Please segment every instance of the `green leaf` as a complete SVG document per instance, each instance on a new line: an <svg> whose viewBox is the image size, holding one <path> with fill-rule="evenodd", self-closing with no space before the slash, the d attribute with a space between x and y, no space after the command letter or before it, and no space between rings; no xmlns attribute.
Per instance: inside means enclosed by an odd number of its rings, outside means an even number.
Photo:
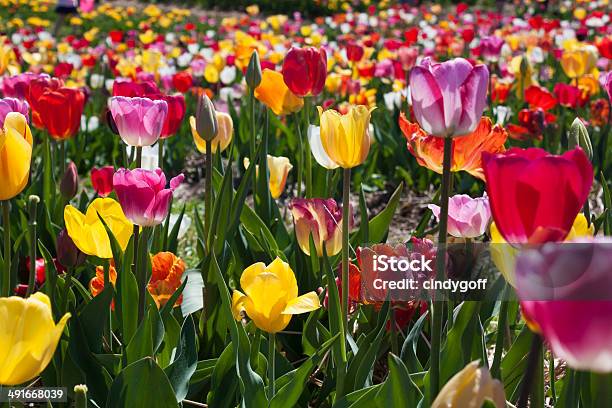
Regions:
<svg viewBox="0 0 612 408"><path fill-rule="evenodd" d="M165 248L165 250L176 254L178 247L178 236L184 215L185 211L185 205L183 205L181 212L180 212L176 221L167 239L167 245ZM168 214L168 221L170 217Z"/></svg>
<svg viewBox="0 0 612 408"><path fill-rule="evenodd" d="M114 290L111 284L99 294L92 299L83 309L79 314L80 320L87 339L88 347L93 353L98 353L102 352L102 338L110 319L110 309Z"/></svg>
<svg viewBox="0 0 612 408"><path fill-rule="evenodd" d="M203 290L204 286L201 271L196 269L190 269L185 274L185 281L183 282L185 286L183 290L183 300L181 304L181 312L184 317L193 313L203 308ZM163 314L165 309L162 309Z"/></svg>
<svg viewBox="0 0 612 408"><path fill-rule="evenodd" d="M324 263L323 267L327 278L328 308L328 316L330 327L330 333L342 333L342 327L343 323L341 306L338 288L336 284L335 278L324 248ZM346 347L346 339L342 339L334 345L332 354L336 365L342 364L347 360Z"/></svg>
<svg viewBox="0 0 612 408"><path fill-rule="evenodd" d="M368 222L368 237L370 242L378 243L383 242L388 232L389 227L399 203L403 189L403 182L399 185L390 198L385 208ZM358 244L357 240L358 240L361 234L356 234L351 237L351 244L354 246Z"/></svg>
<svg viewBox="0 0 612 408"><path fill-rule="evenodd" d="M146 357L153 356L163 341L164 331L164 326L156 306L153 306L148 309L147 315L140 324L135 334L128 344L126 349L128 365Z"/></svg>
<svg viewBox="0 0 612 408"><path fill-rule="evenodd" d="M417 356L417 344L423 328L423 326L429 313L427 312L422 314L411 329L403 344L400 356L402 360L407 366L411 373L423 371L423 368Z"/></svg>
<svg viewBox="0 0 612 408"><path fill-rule="evenodd" d="M170 382L162 369L156 364L152 358L146 357L127 366L117 377L113 383L110 391L109 398L106 404L106 408L125 407L136 407L159 408L178 407L178 403Z"/></svg>
<svg viewBox="0 0 612 408"><path fill-rule="evenodd" d="M403 363L400 358L392 353L389 353L388 360L389 372L388 376L377 393L376 398L379 407L416 407L421 397L420 391L414 384L405 365Z"/></svg>
<svg viewBox="0 0 612 408"><path fill-rule="evenodd" d="M234 407L235 395L239 387L238 380L235 370L234 346L230 342L218 358L212 372L210 392L208 395L207 402L210 407Z"/></svg>
<svg viewBox="0 0 612 408"><path fill-rule="evenodd" d="M192 318L189 315L185 320L181 332L180 342L177 347L175 353L175 357L171 365L166 368L165 371L176 394L177 401L180 402L186 397L189 387L189 382L196 369L197 361L197 354L196 343L195 326Z"/></svg>
<svg viewBox="0 0 612 408"><path fill-rule="evenodd" d="M510 348L502 360L501 367L502 377L505 390L508 400L515 400L518 396L521 381L527 365L528 356L534 334L525 326Z"/></svg>

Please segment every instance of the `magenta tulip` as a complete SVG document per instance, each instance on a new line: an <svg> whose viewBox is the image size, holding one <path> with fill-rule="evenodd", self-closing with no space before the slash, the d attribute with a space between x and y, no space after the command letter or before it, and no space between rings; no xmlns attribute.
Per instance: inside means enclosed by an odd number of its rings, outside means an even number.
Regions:
<svg viewBox="0 0 612 408"><path fill-rule="evenodd" d="M460 238L475 238L484 234L488 226L491 216L488 197L484 197L472 198L467 195L460 194L449 198L448 233L453 236ZM440 207L431 203L428 207L433 213L435 217L439 220L440 214Z"/></svg>
<svg viewBox="0 0 612 408"><path fill-rule="evenodd" d="M429 134L441 137L455 137L465 135L474 131L479 122L487 102L486 97L489 78L488 69L483 65L472 66L468 61L462 58L458 58L438 64L433 64L427 57L421 64L413 68L410 75L410 87L415 117L423 129Z"/></svg>
<svg viewBox="0 0 612 408"><path fill-rule="evenodd" d="M2 93L4 97L11 97L25 100L29 92L30 82L41 77L45 78L49 78L49 75L29 72L18 74L13 76L4 78L2 82Z"/></svg>
<svg viewBox="0 0 612 408"><path fill-rule="evenodd" d="M166 101L160 100L152 100L148 98L115 96L110 99L110 111L120 136L127 145L140 147L153 145L160 137L168 112L168 105Z"/></svg>
<svg viewBox="0 0 612 408"><path fill-rule="evenodd" d="M29 123L29 105L25 100L21 100L13 98L2 98L0 101L0 128L2 128L6 117L10 112L17 112L22 114L26 119Z"/></svg>
<svg viewBox="0 0 612 408"><path fill-rule="evenodd" d="M170 180L170 188L166 189L166 177L160 168L154 171L142 169L129 170L121 168L113 175L113 185L119 201L127 218L135 224L144 227L154 226L162 223L168 213L170 202L173 196L173 192L182 182L184 178L182 174Z"/></svg>
<svg viewBox="0 0 612 408"><path fill-rule="evenodd" d="M516 266L517 278L517 289L523 313L532 328L540 332L550 346L554 354L566 361L569 366L578 370L587 370L603 373L612 372L612 284L610 269L612 262L612 239L602 237L588 241L565 243L548 243L538 248L522 252L518 258Z"/></svg>

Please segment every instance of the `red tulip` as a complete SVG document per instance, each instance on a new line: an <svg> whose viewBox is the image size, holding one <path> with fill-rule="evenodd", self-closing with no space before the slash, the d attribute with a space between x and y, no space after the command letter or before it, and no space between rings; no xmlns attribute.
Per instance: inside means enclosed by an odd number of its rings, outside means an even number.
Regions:
<svg viewBox="0 0 612 408"><path fill-rule="evenodd" d="M557 101L554 95L544 88L534 85L530 85L525 91L525 100L529 105L531 109L535 109L540 108L546 111L552 109L557 105Z"/></svg>
<svg viewBox="0 0 612 408"><path fill-rule="evenodd" d="M186 93L190 89L193 84L193 78L190 72L186 71L182 71L173 75L172 80L173 85L178 91L182 93Z"/></svg>
<svg viewBox="0 0 612 408"><path fill-rule="evenodd" d="M91 171L91 179L92 185L100 197L107 197L113 190L113 178L115 171L114 166L106 166L101 168L93 168Z"/></svg>
<svg viewBox="0 0 612 408"><path fill-rule="evenodd" d="M156 84L152 81L132 82L134 81L120 81L116 80L113 84L113 96L138 97L147 97L151 98L154 96L160 95L161 93Z"/></svg>
<svg viewBox="0 0 612 408"><path fill-rule="evenodd" d="M316 96L320 94L325 84L327 73L327 57L324 49L317 50L315 47L299 48L293 47L288 53L284 60L282 70L284 82L287 86L296 96L301 97L312 95Z"/></svg>
<svg viewBox="0 0 612 408"><path fill-rule="evenodd" d="M40 117L40 103L39 101L42 95L48 90L55 91L64 85L61 79L42 76L36 79L35 79L30 82L28 91L26 94L26 98L30 106L32 113L32 119L34 126L40 129L45 128Z"/></svg>
<svg viewBox="0 0 612 408"><path fill-rule="evenodd" d="M503 153L495 154L483 153L482 159L490 204L495 224L505 240L511 243L539 243L551 241L562 241L571 230L574 220L587 198L593 181L593 167L583 150L578 147L561 155L553 155L540 148L519 149L514 147Z"/></svg>
<svg viewBox="0 0 612 408"><path fill-rule="evenodd" d="M38 99L40 120L50 136L57 140L63 140L73 137L78 132L85 103L85 93L79 89L69 88L60 88L54 91L47 91Z"/></svg>
<svg viewBox="0 0 612 408"><path fill-rule="evenodd" d="M363 58L365 51L363 47L355 43L350 43L346 45L346 51L348 60L352 62L357 62L361 60Z"/></svg>
<svg viewBox="0 0 612 408"><path fill-rule="evenodd" d="M55 65L54 72L55 76L61 78L65 78L69 76L72 72L74 68L73 64L66 62L61 62Z"/></svg>
<svg viewBox="0 0 612 408"><path fill-rule="evenodd" d="M558 99L560 105L572 108L576 108L579 104L582 105L587 101L582 98L582 93L580 89L575 86L562 83L557 83L554 88L554 92Z"/></svg>
<svg viewBox="0 0 612 408"><path fill-rule="evenodd" d="M176 95L164 95L160 98L167 102L168 108L168 112L162 130L160 138L164 139L175 134L179 129L185 115L186 109L185 99L183 95L178 94Z"/></svg>

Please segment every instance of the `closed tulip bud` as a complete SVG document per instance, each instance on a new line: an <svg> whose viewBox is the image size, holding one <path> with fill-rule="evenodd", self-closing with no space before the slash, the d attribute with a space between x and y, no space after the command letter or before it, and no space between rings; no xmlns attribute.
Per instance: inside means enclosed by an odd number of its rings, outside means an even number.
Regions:
<svg viewBox="0 0 612 408"><path fill-rule="evenodd" d="M78 189L79 180L78 173L76 166L74 162L70 162L65 171L60 183L60 192L63 198L68 201L75 197L77 193Z"/></svg>
<svg viewBox="0 0 612 408"><path fill-rule="evenodd" d="M526 57L522 57L520 61L520 73L522 78L530 74L530 68L529 63Z"/></svg>
<svg viewBox="0 0 612 408"><path fill-rule="evenodd" d="M86 256L83 252L79 250L64 228L58 235L56 240L57 252L57 259L60 263L62 265L67 268L74 268L83 264L86 260Z"/></svg>
<svg viewBox="0 0 612 408"><path fill-rule="evenodd" d="M582 148L591 160L593 156L593 149L591 141L586 127L580 118L576 118L573 122L570 129L568 137L568 147L570 150L578 146Z"/></svg>
<svg viewBox="0 0 612 408"><path fill-rule="evenodd" d="M246 82L250 90L254 90L261 83L262 77L262 71L259 56L257 51L254 51L251 56L247 69L246 74Z"/></svg>
<svg viewBox="0 0 612 408"><path fill-rule="evenodd" d="M36 195L30 195L28 198L29 203L28 207L29 217L31 225L36 225L37 213L37 207L40 201L40 198Z"/></svg>
<svg viewBox="0 0 612 408"><path fill-rule="evenodd" d="M198 99L198 103L196 111L196 129L199 136L206 141L212 141L217 134L218 130L218 122L216 112L212 102L207 95L203 95Z"/></svg>
<svg viewBox="0 0 612 408"><path fill-rule="evenodd" d="M80 385L75 385L73 391L74 389L75 406L78 408L82 408L87 407L87 397L88 387L84 384L78 384Z"/></svg>

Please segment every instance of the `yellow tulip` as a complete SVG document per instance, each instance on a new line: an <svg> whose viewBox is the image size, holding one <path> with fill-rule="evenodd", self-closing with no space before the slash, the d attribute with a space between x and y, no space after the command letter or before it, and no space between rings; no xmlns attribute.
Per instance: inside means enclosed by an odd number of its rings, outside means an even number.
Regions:
<svg viewBox="0 0 612 408"><path fill-rule="evenodd" d="M7 44L4 44L4 37L0 36L0 75L1 75L8 70L11 64L15 60L15 55L11 46Z"/></svg>
<svg viewBox="0 0 612 408"><path fill-rule="evenodd" d="M502 384L499 380L493 379L491 375L487 369L483 367L478 368L479 362L473 361L451 378L441 390L432 404L432 408L480 408L483 404L485 400L491 401L496 408L506 408L505 392Z"/></svg>
<svg viewBox="0 0 612 408"><path fill-rule="evenodd" d="M269 187L271 196L275 199L279 198L284 190L288 174L293 167L290 161L287 157L277 157L269 155L267 157L267 163L269 171Z"/></svg>
<svg viewBox="0 0 612 408"><path fill-rule="evenodd" d="M212 152L216 153L219 148L222 153L229 145L232 139L233 133L233 122L231 117L229 114L222 112L216 112L218 128L217 134L212 140ZM196 127L196 120L194 116L190 116L189 121L193 138L199 152L206 153L206 142L198 133Z"/></svg>
<svg viewBox="0 0 612 408"><path fill-rule="evenodd" d="M244 293L234 289L232 300L232 308L234 316L237 320L241 320L241 315L244 311L258 328L269 333L276 333L284 329L290 322L292 315L310 312L320 307L319 298L315 292L310 292L298 297L298 287L294 272L288 264L277 257L272 263L266 266L263 262L255 263L244 270L240 279L240 284Z"/></svg>
<svg viewBox="0 0 612 408"><path fill-rule="evenodd" d="M263 69L262 78L261 82L254 92L255 97L273 111L277 115L285 115L299 111L304 105L303 99L298 97L290 91L284 81L283 76L280 72L268 69Z"/></svg>
<svg viewBox="0 0 612 408"><path fill-rule="evenodd" d="M597 49L593 46L586 45L578 43L570 47L570 49L563 52L561 59L561 66L568 77L574 79L590 73L595 69L598 57L597 53Z"/></svg>
<svg viewBox="0 0 612 408"><path fill-rule="evenodd" d="M213 84L219 82L220 77L220 73L216 66L213 64L209 64L205 67L204 76L205 79L208 83Z"/></svg>
<svg viewBox="0 0 612 408"><path fill-rule="evenodd" d="M525 56L516 56L511 61L508 67L509 71L514 75L516 80L515 90L517 98L524 99L524 90L533 85L537 85L537 82L535 78L535 73L528 60Z"/></svg>
<svg viewBox="0 0 612 408"><path fill-rule="evenodd" d="M318 107L320 118L320 137L322 146L329 159L334 162L339 166L346 169L355 167L363 163L367 157L370 147L369 125L371 113L376 107L368 108L360 104L359 106L350 106L348 113L343 115L334 110L323 111L322 107Z"/></svg>
<svg viewBox="0 0 612 408"><path fill-rule="evenodd" d="M64 210L64 218L66 227L68 234L75 244L83 253L105 259L113 258L109 237L98 215L103 219L117 240L123 251L127 246L133 231L133 225L125 216L120 204L111 198L97 198L88 207L86 214L81 213L78 209L70 205L66 206Z"/></svg>
<svg viewBox="0 0 612 408"><path fill-rule="evenodd" d="M26 186L29 178L33 141L31 132L25 117L21 114L16 112L10 112L6 117L4 122L3 129L0 129L0 181L0 201L4 200L8 200L19 194Z"/></svg>
<svg viewBox="0 0 612 408"><path fill-rule="evenodd" d="M14 297L0 298L0 385L19 385L31 380L44 370L53 356L65 326L71 314L66 312L57 325L54 323L50 301L45 294L38 292L28 298Z"/></svg>
<svg viewBox="0 0 612 408"><path fill-rule="evenodd" d="M150 44L154 41L156 37L155 33L151 30L148 30L144 33L139 34L139 38L142 43L146 45Z"/></svg>
<svg viewBox="0 0 612 408"><path fill-rule="evenodd" d="M520 251L516 248L506 242L493 221L490 226L491 243L490 248L490 253L492 261L510 285L516 288L515 272L516 258ZM586 218L583 213L579 213L576 217L569 233L565 240L566 242L577 238L586 237L592 237L594 233L594 224L588 225Z"/></svg>

